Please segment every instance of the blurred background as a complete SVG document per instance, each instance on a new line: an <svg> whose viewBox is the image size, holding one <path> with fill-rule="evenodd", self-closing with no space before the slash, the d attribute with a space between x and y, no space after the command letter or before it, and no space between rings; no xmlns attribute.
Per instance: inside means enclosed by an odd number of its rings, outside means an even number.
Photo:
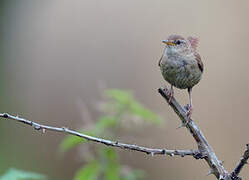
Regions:
<svg viewBox="0 0 249 180"><path fill-rule="evenodd" d="M249 123L249 71L248 44L249 38L248 1L216 0L205 1L189 0L156 0L152 1L146 0L72 0L35 1L29 0L2 0L0 8L1 21L0 36L0 78L1 82L0 93L0 100L1 111L19 115L31 120L46 124L80 129L87 123L82 114L87 107L92 119L97 118L96 103L100 101L102 88L118 88L131 90L140 102L163 117L164 123L160 126L147 126L138 129L132 134L125 132L119 137L119 141L153 147L175 149L195 149L196 145L193 139L185 129L175 130L181 124L176 115L157 92L157 88L166 85L157 66L163 50L163 45L161 41L171 34L180 34L184 36L197 36L200 40L198 48L205 66L203 78L199 84L193 89L193 101L194 107L193 118L200 127L219 158L224 161L224 166L230 171L234 168L245 148L249 135L248 127ZM4 173L8 168L13 167L45 174L51 179L69 180L73 178L75 172L82 164L80 150L74 149L62 157L58 157L58 146L64 135L50 132L43 134L16 122L0 120L0 174ZM133 168L143 169L147 174L146 179L186 179L193 180L202 179L215 180L215 176L206 176L209 169L205 161L197 161L190 157L181 158L177 157L149 156L139 153L121 150L117 150L121 162ZM187 90L176 90L175 96L183 105L188 102ZM242 177L249 177L248 166L241 173ZM83 101L85 106L78 105Z"/></svg>

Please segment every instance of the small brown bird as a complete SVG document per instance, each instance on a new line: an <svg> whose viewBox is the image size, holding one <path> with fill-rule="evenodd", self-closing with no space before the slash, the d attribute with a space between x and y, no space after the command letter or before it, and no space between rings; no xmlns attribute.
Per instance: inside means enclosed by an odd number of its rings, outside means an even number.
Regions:
<svg viewBox="0 0 249 180"><path fill-rule="evenodd" d="M196 49L198 43L198 39L193 37L189 37L186 39L179 35L170 35L167 40L161 41L166 44L165 49L162 56L159 61L159 65L163 76L165 80L171 84L170 92L170 97L169 104L174 95L173 85L174 86L180 89L188 89L189 99L189 104L187 110L187 115L189 119L190 118L193 110L192 105L192 100L191 93L192 89L201 79L204 68L201 58Z"/></svg>

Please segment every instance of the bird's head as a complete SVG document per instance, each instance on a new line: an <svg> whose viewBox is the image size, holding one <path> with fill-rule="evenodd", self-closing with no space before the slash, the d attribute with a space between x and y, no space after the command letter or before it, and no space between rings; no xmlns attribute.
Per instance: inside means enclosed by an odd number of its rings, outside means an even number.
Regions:
<svg viewBox="0 0 249 180"><path fill-rule="evenodd" d="M186 53L195 51L197 47L198 41L198 39L193 37L189 37L186 39L179 35L170 35L167 40L165 40L161 41L165 44L166 44L166 50L171 52L180 53Z"/></svg>

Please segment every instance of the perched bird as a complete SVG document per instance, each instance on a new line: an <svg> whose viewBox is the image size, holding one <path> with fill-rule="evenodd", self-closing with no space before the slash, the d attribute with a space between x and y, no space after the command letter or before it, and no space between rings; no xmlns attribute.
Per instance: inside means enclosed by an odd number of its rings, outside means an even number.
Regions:
<svg viewBox="0 0 249 180"><path fill-rule="evenodd" d="M189 96L189 104L187 110L187 117L190 118L193 110L191 93L192 89L201 79L204 68L201 58L197 51L198 39L193 37L189 37L186 39L179 35L170 35L167 40L161 41L166 45L162 56L159 61L160 70L165 80L171 84L171 87L169 93L170 97L169 104L172 99L174 95L174 91L173 87L181 89L187 89Z"/></svg>

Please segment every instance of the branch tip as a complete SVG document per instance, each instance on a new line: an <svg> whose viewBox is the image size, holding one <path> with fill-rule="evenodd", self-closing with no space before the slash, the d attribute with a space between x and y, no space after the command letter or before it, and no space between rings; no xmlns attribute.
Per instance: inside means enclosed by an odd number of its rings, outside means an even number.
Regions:
<svg viewBox="0 0 249 180"><path fill-rule="evenodd" d="M185 127L186 127L187 124L185 123L180 123L182 124L175 129L179 129Z"/></svg>
<svg viewBox="0 0 249 180"><path fill-rule="evenodd" d="M212 169L210 169L207 174L206 176L208 176L214 174L214 170Z"/></svg>

